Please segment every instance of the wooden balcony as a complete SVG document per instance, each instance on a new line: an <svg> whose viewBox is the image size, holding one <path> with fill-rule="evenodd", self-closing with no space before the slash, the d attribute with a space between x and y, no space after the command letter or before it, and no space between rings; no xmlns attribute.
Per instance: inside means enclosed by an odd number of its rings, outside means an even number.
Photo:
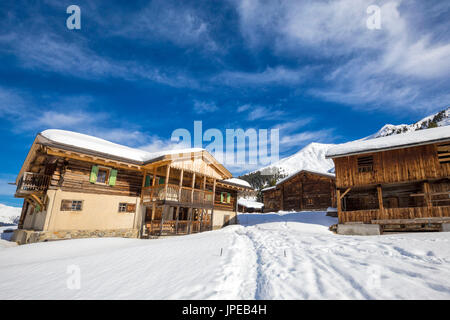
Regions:
<svg viewBox="0 0 450 320"><path fill-rule="evenodd" d="M36 173L29 172L25 172L19 181L16 191L16 196L24 196L33 193L42 193L46 191L49 185L50 180L50 176Z"/></svg>
<svg viewBox="0 0 450 320"><path fill-rule="evenodd" d="M148 204L156 201L167 202L172 202L180 204L188 205L209 206L213 206L214 197L212 191L194 189L187 187L181 187L177 185L170 184L166 185L159 185L148 187L143 187L143 200L144 204Z"/></svg>

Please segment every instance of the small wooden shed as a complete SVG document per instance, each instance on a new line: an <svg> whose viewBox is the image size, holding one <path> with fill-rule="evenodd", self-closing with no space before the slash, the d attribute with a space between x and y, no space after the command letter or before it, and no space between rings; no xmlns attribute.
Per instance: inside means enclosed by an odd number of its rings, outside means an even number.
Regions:
<svg viewBox="0 0 450 320"><path fill-rule="evenodd" d="M329 207L334 207L336 202L335 189L335 174L318 172L310 170L301 170L278 182L275 186L263 189L264 212L280 211L281 210L285 211L320 210L325 210Z"/></svg>

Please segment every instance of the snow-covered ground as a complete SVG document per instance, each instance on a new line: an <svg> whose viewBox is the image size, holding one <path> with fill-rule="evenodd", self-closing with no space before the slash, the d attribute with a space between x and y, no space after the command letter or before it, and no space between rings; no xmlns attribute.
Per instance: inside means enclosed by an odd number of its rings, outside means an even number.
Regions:
<svg viewBox="0 0 450 320"><path fill-rule="evenodd" d="M0 227L3 223L8 225L13 224L17 224L19 220L22 208L18 207L13 207L5 205L0 203Z"/></svg>
<svg viewBox="0 0 450 320"><path fill-rule="evenodd" d="M155 240L121 239L88 239L70 240L11 247L11 243L0 241L0 299L80 299L290 299L450 299L450 233L413 233L365 237L339 236L328 231L328 226L336 222L335 218L328 217L322 212L304 212L298 213L264 214L241 214L239 218L242 225L233 225L217 231ZM75 277L69 271L80 270L80 289L69 289L67 285Z"/></svg>

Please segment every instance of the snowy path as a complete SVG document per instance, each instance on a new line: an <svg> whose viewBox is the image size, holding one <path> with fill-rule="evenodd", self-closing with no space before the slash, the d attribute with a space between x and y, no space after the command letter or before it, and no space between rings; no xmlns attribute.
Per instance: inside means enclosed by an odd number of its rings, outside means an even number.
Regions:
<svg viewBox="0 0 450 320"><path fill-rule="evenodd" d="M53 242L11 247L11 243L0 241L0 299L38 298L43 299L221 299L450 299L450 233L426 233L386 235L375 237L361 237L339 236L328 231L328 226L336 222L334 218L326 217L324 213L252 214L240 215L241 225L230 226L219 231L155 240L121 239L85 239ZM67 266L78 265L81 273L81 286L79 291L67 288Z"/></svg>

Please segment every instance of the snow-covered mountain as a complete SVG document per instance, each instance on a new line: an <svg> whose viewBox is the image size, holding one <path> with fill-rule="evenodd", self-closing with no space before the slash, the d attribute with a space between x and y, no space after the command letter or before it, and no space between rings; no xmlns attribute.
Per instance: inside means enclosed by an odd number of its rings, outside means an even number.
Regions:
<svg viewBox="0 0 450 320"><path fill-rule="evenodd" d="M381 137L393 135L425 129L430 128L450 125L450 107L448 107L441 111L434 114L428 116L415 123L411 124L403 124L397 125L387 124L382 127L378 132L363 139L364 140Z"/></svg>
<svg viewBox="0 0 450 320"><path fill-rule="evenodd" d="M7 206L3 204L0 204L0 226L5 225L7 225L18 224L21 212L21 208L15 207Z"/></svg>
<svg viewBox="0 0 450 320"><path fill-rule="evenodd" d="M332 172L334 165L332 159L325 159L325 155L327 151L333 144L310 143L299 151L291 156L284 158L268 166L261 168L256 171L265 172L271 172L273 168L279 169L282 174L289 175L300 170L307 169L326 173L327 172Z"/></svg>

